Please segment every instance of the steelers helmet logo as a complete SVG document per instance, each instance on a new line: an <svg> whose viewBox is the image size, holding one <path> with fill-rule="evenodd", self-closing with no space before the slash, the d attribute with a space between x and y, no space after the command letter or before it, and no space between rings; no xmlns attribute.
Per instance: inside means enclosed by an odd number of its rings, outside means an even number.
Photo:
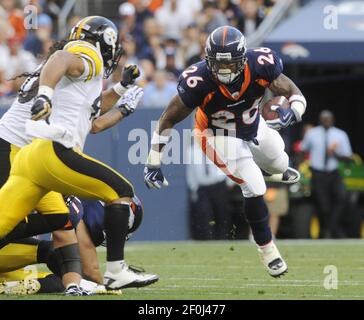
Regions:
<svg viewBox="0 0 364 320"><path fill-rule="evenodd" d="M117 40L117 35L114 29L110 28L106 28L103 34L104 40L107 45L114 46L116 44Z"/></svg>

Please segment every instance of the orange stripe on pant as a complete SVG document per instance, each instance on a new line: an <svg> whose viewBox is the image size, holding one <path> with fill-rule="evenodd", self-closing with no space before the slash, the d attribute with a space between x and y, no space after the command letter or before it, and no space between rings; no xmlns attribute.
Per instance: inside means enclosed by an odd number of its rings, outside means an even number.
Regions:
<svg viewBox="0 0 364 320"><path fill-rule="evenodd" d="M213 147L208 143L208 137L212 136L208 131L208 120L206 114L199 108L196 113L195 120L196 118L195 125L195 135L198 142L202 150L207 157L220 169L225 173L225 175L238 184L243 184L244 180L233 175L229 170L225 162L221 158Z"/></svg>

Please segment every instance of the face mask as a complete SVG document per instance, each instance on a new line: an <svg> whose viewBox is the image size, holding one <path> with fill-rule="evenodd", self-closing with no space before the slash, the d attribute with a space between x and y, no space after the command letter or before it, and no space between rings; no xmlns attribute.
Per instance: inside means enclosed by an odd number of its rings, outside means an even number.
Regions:
<svg viewBox="0 0 364 320"><path fill-rule="evenodd" d="M238 73L234 73L229 69L219 69L218 73L216 74L217 78L221 83L228 84L232 83L238 76L239 75Z"/></svg>

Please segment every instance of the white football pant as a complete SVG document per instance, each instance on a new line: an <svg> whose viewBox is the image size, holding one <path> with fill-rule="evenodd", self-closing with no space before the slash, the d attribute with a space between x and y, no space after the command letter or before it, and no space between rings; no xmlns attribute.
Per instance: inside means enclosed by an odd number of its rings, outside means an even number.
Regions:
<svg viewBox="0 0 364 320"><path fill-rule="evenodd" d="M260 168L270 174L284 173L288 167L289 159L284 150L284 141L278 132L268 127L261 116L256 139L258 146L252 141L246 141L230 136L212 136L197 134L198 141L200 142L202 149L209 159L215 163L228 177L241 186L245 198L263 196L266 191L266 185Z"/></svg>

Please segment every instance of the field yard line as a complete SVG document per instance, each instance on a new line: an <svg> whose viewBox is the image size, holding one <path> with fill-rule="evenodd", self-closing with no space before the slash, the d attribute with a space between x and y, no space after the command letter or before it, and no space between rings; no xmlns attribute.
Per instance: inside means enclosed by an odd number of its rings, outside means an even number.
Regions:
<svg viewBox="0 0 364 320"><path fill-rule="evenodd" d="M260 286L267 287L323 287L322 285L308 284L263 284L253 283L249 283L247 284L236 286L228 286L223 288L228 289L241 289ZM211 285L165 285L166 288L221 288L221 286Z"/></svg>
<svg viewBox="0 0 364 320"><path fill-rule="evenodd" d="M252 283L247 283L237 286L229 286L226 288L237 289L251 287L261 286L268 287L322 287L323 289L323 281L322 284L303 284L281 283L271 284L263 283L265 284L250 282ZM171 285L165 285L165 287L185 288L189 287L198 288L220 288L220 286L214 285L180 285L175 284ZM349 284L343 284L339 282L338 286L362 286L362 284L355 284L357 283Z"/></svg>
<svg viewBox="0 0 364 320"><path fill-rule="evenodd" d="M215 265L211 266L203 265L195 265L197 264L191 265L186 265L178 264L180 265L168 264L157 264L159 265L153 264L148 264L148 268L160 267L169 268L195 268L216 269L220 269L223 267L220 265ZM231 269L257 269L257 265L252 266L240 265L233 266L231 265L229 266L224 266L224 268ZM295 266L290 268L293 270L302 269L307 269L307 267L305 266ZM316 266L318 267L316 268L321 270L322 266Z"/></svg>
<svg viewBox="0 0 364 320"><path fill-rule="evenodd" d="M238 279L234 278L207 278L187 277L169 277L168 280L179 280L183 281L187 280L196 281L194 280L201 281L228 281L232 280L236 281ZM270 283L279 282L285 282L290 283L288 282L299 283L321 283L324 281L322 280L305 280L275 279L277 280L254 279L254 282L265 282L263 283L272 282ZM343 280L339 280L339 284L345 283L346 284L352 284L356 285L363 284L364 286L364 281ZM248 280L240 280L243 281L250 281Z"/></svg>
<svg viewBox="0 0 364 320"><path fill-rule="evenodd" d="M219 241L196 241L192 240L172 241L139 241L135 240L128 243L128 247L137 246L143 247L148 247L151 245L167 245L173 247L180 245L192 245L199 244L197 245L218 246L225 246L229 245L231 246L238 245L255 246L252 242L248 240L241 240ZM321 245L364 245L364 239L277 239L275 242L279 245L314 245L312 246Z"/></svg>

